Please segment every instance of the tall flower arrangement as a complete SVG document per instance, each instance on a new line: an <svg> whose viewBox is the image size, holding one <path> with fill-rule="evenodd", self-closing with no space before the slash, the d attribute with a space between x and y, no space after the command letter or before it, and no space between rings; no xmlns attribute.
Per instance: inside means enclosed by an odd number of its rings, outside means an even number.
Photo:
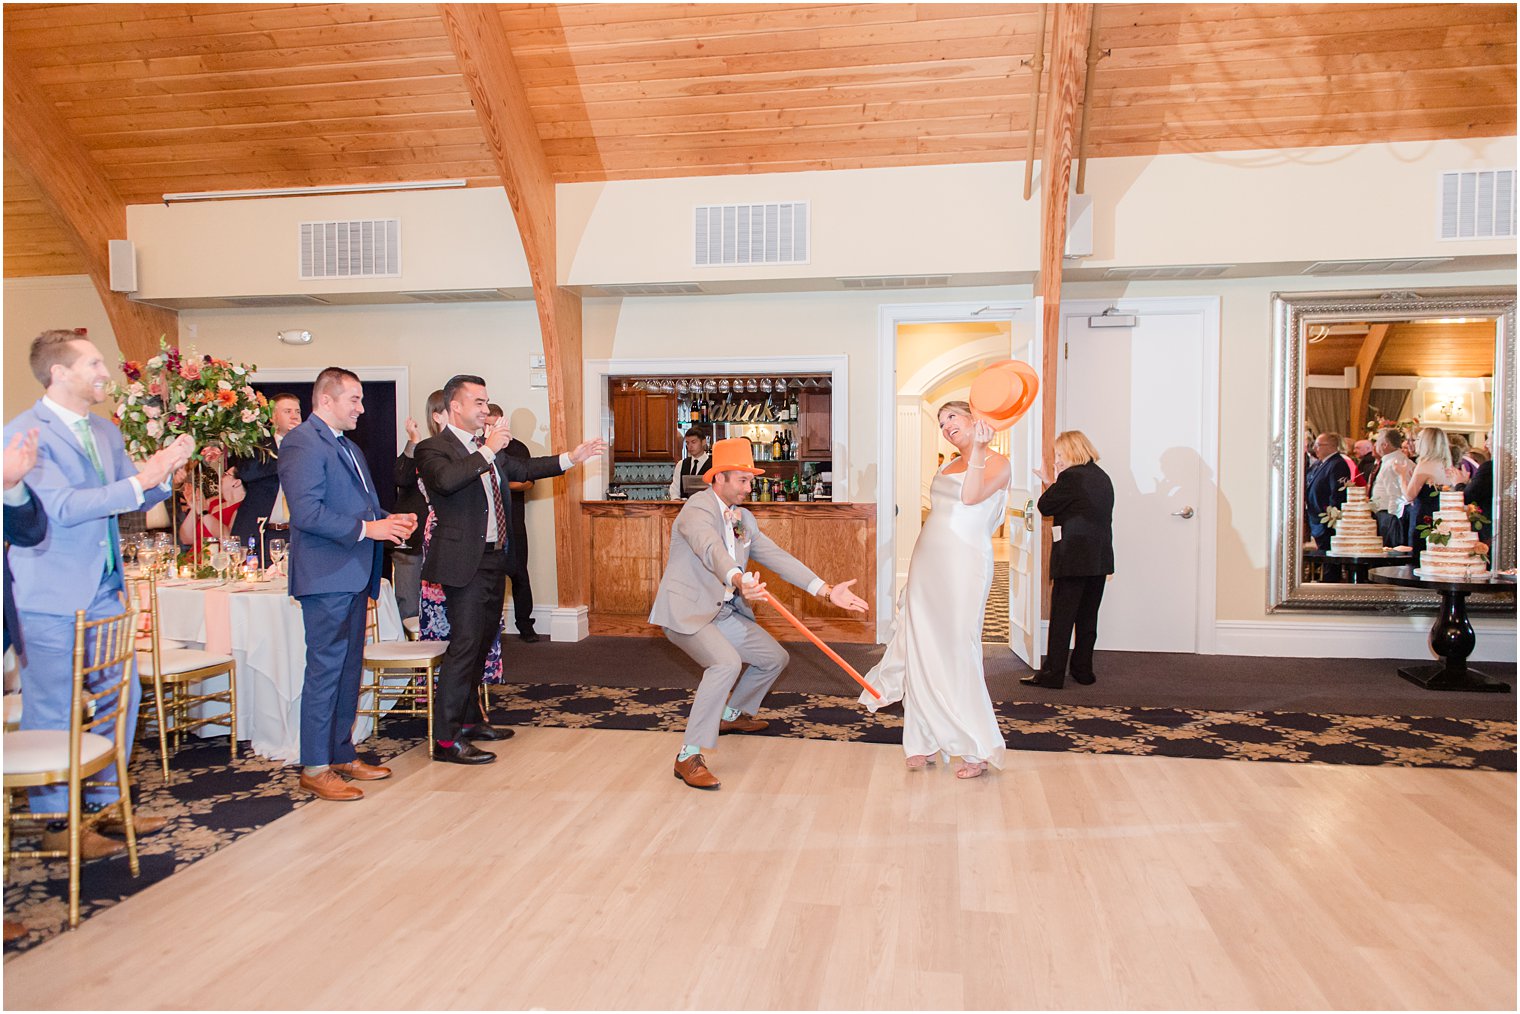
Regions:
<svg viewBox="0 0 1520 1014"><path fill-rule="evenodd" d="M220 455L205 456L206 448L215 446L230 456L249 456L259 453L260 444L271 436L271 409L266 399L248 383L255 366L197 354L193 348L186 354L160 337L160 352L143 363L125 360L120 364L126 382L114 384L111 393L117 400L116 417L129 453L135 458L143 458L186 432L197 441L196 461L215 461Z"/></svg>

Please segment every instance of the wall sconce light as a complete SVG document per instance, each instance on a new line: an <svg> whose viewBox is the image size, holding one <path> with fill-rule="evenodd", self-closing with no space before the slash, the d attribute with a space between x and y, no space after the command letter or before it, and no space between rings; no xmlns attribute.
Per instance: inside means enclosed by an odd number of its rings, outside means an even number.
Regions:
<svg viewBox="0 0 1520 1014"><path fill-rule="evenodd" d="M1448 422L1456 416L1461 414L1463 410L1463 404L1461 395L1452 395L1436 405L1436 411L1442 414Z"/></svg>
<svg viewBox="0 0 1520 1014"><path fill-rule="evenodd" d="M309 330L299 329L280 330L277 334L277 340L288 345L310 345L315 337Z"/></svg>

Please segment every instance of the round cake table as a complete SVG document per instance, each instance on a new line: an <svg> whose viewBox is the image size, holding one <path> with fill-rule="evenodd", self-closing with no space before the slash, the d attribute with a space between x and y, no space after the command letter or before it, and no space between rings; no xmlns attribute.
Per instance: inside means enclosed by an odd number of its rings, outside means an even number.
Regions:
<svg viewBox="0 0 1520 1014"><path fill-rule="evenodd" d="M1476 643L1476 634L1467 616L1466 597L1470 594L1487 594L1516 595L1516 582L1514 576L1496 576L1492 579L1463 581L1433 580L1417 576L1410 566L1370 569L1371 582L1432 590L1440 594L1442 603L1431 630L1429 641L1432 650L1443 660L1442 664L1400 668L1399 676L1431 690L1470 691L1508 693L1513 689L1509 683L1494 679L1466 665Z"/></svg>
<svg viewBox="0 0 1520 1014"><path fill-rule="evenodd" d="M1343 566L1349 574L1351 584L1364 584L1368 582L1368 570L1372 567L1388 567L1414 563L1414 556L1412 552L1401 553L1390 551L1368 555L1335 553L1323 550L1304 550L1303 556L1307 560L1317 560L1337 563Z"/></svg>

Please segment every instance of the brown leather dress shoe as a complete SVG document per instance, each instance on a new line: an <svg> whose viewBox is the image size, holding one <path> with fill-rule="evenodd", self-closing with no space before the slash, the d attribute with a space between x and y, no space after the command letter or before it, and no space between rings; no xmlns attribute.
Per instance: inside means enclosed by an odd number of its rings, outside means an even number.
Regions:
<svg viewBox="0 0 1520 1014"><path fill-rule="evenodd" d="M82 860L87 861L113 856L126 851L127 846L125 842L106 837L91 829L82 829L80 848ZM47 831L42 835L40 848L45 851L67 852L69 847L69 835L67 829L56 831Z"/></svg>
<svg viewBox="0 0 1520 1014"><path fill-rule="evenodd" d="M382 780L391 776L391 769L383 766L372 765L357 759L351 762L342 764L332 764L331 769L351 779L368 781L373 780Z"/></svg>
<svg viewBox="0 0 1520 1014"><path fill-rule="evenodd" d="M705 760L701 754L696 754L685 760L676 760L674 767L674 776L692 787L702 789L716 789L720 787L720 782L705 765Z"/></svg>
<svg viewBox="0 0 1520 1014"><path fill-rule="evenodd" d="M4 942L7 943L13 942L29 935L30 931L26 925L20 922L7 919L4 922Z"/></svg>
<svg viewBox="0 0 1520 1014"><path fill-rule="evenodd" d="M133 822L135 836L140 837L156 833L164 829L169 821L165 817L134 813ZM98 826L103 831L113 834L124 834L125 830L124 824L119 818L109 817L102 820Z"/></svg>
<svg viewBox="0 0 1520 1014"><path fill-rule="evenodd" d="M315 794L318 798L334 801L349 801L363 798L362 789L348 783L330 768L314 776L309 776L303 771L299 779L300 787Z"/></svg>
<svg viewBox="0 0 1520 1014"><path fill-rule="evenodd" d="M754 733L762 731L768 728L769 722L741 713L738 718L731 721L721 720L719 730L720 734L729 732Z"/></svg>

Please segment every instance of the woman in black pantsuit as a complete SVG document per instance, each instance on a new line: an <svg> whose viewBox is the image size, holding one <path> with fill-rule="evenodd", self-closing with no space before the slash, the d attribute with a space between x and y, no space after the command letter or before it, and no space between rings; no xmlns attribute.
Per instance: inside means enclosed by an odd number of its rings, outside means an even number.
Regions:
<svg viewBox="0 0 1520 1014"><path fill-rule="evenodd" d="M1112 522L1114 492L1111 480L1098 465L1099 454L1082 432L1073 430L1059 434L1054 442L1056 476L1053 482L1041 471L1034 473L1048 487L1037 502L1041 516L1052 517L1059 530L1059 540L1053 543L1050 570L1052 579L1051 612L1047 653L1039 671L1020 680L1023 684L1062 689L1067 671L1069 643L1075 630L1075 647L1070 654L1071 678L1081 684L1094 684L1093 656L1097 635L1097 618L1107 575L1114 573Z"/></svg>

